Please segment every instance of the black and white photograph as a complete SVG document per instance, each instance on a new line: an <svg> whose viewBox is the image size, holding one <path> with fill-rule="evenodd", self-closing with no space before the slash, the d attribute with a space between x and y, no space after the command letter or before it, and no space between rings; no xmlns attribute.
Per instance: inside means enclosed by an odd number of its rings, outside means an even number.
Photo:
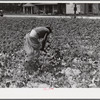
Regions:
<svg viewBox="0 0 100 100"><path fill-rule="evenodd" d="M52 2L54 1L48 2L25 2L17 2L10 1L12 2L0 2L0 88L41 88L54 90L52 89L57 88L100 88L100 2L92 3L82 3L78 3L71 2L73 3L65 2Z"/></svg>

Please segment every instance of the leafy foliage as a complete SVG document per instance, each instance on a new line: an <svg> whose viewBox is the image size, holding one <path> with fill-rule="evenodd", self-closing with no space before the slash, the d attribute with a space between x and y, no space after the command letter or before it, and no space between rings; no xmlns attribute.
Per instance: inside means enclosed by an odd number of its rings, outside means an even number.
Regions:
<svg viewBox="0 0 100 100"><path fill-rule="evenodd" d="M88 87L89 88L100 87L100 60L99 62L100 56L100 52L99 54L100 48L100 20L80 19L76 19L58 18L60 19L54 18L40 18L42 19L34 18L0 18L0 48L0 87L4 88L7 87L7 88L12 87L12 88L17 87L19 88L26 87L32 88L37 87L43 87L64 88L74 88L72 87L80 88L84 88ZM23 49L23 43L25 34L26 34L31 31L32 27L33 28L38 26L49 26L51 27L53 32L51 35L50 39L50 43L47 43L46 46L47 54L43 52L41 52L39 59L39 61L34 63L30 63L27 68L26 70L25 68L26 64L24 63L25 61L25 52Z"/></svg>

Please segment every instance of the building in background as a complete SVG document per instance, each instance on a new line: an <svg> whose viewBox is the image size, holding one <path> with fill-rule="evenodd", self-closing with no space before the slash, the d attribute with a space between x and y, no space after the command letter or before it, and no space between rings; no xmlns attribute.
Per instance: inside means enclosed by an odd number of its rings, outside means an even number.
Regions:
<svg viewBox="0 0 100 100"><path fill-rule="evenodd" d="M48 3L44 4L35 4L37 8L37 12L35 13L42 14L47 15L45 14L51 15L56 14L58 12L57 8L58 4L56 3L53 4L52 2L52 4Z"/></svg>
<svg viewBox="0 0 100 100"><path fill-rule="evenodd" d="M75 4L77 5L77 10L76 14L83 15L100 15L100 4L98 3L79 3ZM66 4L66 14L74 14L74 9L73 11L74 7L74 4L72 3L68 4Z"/></svg>
<svg viewBox="0 0 100 100"><path fill-rule="evenodd" d="M31 4L27 3L29 4L24 4L23 7L23 13L26 14L35 14L50 15L55 15L59 14L62 15L60 14L65 15L70 14L74 14L74 8L75 4L71 3L45 3ZM77 9L76 14L80 14L80 11L81 7L80 9L81 5L79 4L77 4Z"/></svg>
<svg viewBox="0 0 100 100"><path fill-rule="evenodd" d="M23 6L23 13L26 14L33 14L34 12L34 5L29 3L25 4Z"/></svg>
<svg viewBox="0 0 100 100"><path fill-rule="evenodd" d="M68 15L72 14L73 16L74 12L74 8L75 4L73 3L56 3L50 2L52 3L26 3L28 4L20 3L0 3L0 10L2 10L5 12L3 13L10 14L35 14L40 15L38 14L47 15ZM76 14L81 15L100 15L100 4L98 3L78 3L76 4L77 8Z"/></svg>
<svg viewBox="0 0 100 100"><path fill-rule="evenodd" d="M100 15L100 4L96 3L92 4L92 3L88 4L79 4L81 5L80 9L80 13L84 15Z"/></svg>
<svg viewBox="0 0 100 100"><path fill-rule="evenodd" d="M75 4L73 3L68 3L70 4L66 4L66 15L69 14L74 14L74 8ZM80 12L81 8L81 4L76 4L77 9L76 14L80 14L81 10Z"/></svg>
<svg viewBox="0 0 100 100"><path fill-rule="evenodd" d="M59 4L61 3L43 3L33 4L27 3L29 4L24 4L23 7L23 13L26 14L38 14L49 15L62 14L66 14L66 4L64 3Z"/></svg>

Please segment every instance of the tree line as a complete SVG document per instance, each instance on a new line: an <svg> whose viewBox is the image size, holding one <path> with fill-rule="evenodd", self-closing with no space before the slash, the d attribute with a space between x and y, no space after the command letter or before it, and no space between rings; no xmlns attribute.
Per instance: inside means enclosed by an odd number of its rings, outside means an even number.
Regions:
<svg viewBox="0 0 100 100"><path fill-rule="evenodd" d="M5 12L13 12L17 13L18 11L22 11L22 5L24 4L20 3L0 3L0 10L3 10Z"/></svg>

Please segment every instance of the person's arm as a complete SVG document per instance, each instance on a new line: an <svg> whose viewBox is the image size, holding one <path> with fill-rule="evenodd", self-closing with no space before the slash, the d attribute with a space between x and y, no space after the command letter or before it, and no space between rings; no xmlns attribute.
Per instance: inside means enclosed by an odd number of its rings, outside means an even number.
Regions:
<svg viewBox="0 0 100 100"><path fill-rule="evenodd" d="M47 39L48 34L46 33L43 39L43 41L46 41Z"/></svg>
<svg viewBox="0 0 100 100"><path fill-rule="evenodd" d="M46 42L48 34L46 33L42 41L42 48L41 46L40 50L45 51L44 49Z"/></svg>

